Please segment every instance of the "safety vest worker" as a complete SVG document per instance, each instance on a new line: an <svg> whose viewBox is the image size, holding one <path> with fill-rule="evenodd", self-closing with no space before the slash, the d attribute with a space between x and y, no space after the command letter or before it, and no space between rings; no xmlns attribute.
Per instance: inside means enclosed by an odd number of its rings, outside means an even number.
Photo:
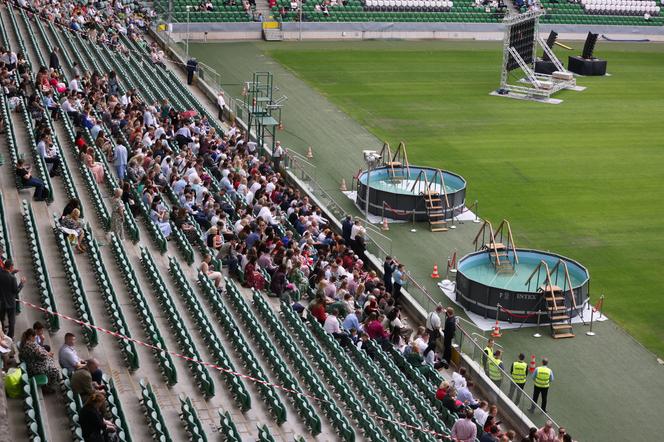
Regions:
<svg viewBox="0 0 664 442"><path fill-rule="evenodd" d="M551 369L545 366L541 366L536 369L536 374L534 380L534 385L541 389L547 389L550 387L551 375Z"/></svg>
<svg viewBox="0 0 664 442"><path fill-rule="evenodd" d="M526 383L527 376L527 372L528 364L523 361L515 361L512 366L511 375L513 380L516 384L523 385Z"/></svg>
<svg viewBox="0 0 664 442"><path fill-rule="evenodd" d="M490 355L488 369L489 367L489 378L495 383L499 383L502 379L502 374L501 367L502 369L501 351L497 349L492 357Z"/></svg>
<svg viewBox="0 0 664 442"><path fill-rule="evenodd" d="M493 352L494 340L490 338L489 338L485 347L483 350L482 360L485 371L489 370L488 369L488 364L487 366L489 359L493 356Z"/></svg>

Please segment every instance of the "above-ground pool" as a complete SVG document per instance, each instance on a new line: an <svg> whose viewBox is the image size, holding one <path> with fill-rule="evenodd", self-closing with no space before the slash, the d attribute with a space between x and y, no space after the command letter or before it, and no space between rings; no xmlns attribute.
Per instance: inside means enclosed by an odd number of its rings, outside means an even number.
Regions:
<svg viewBox="0 0 664 442"><path fill-rule="evenodd" d="M577 314L571 298L562 265L554 272L555 267L559 260L563 260L567 266L576 305L580 308L588 299L589 274L586 268L574 260L552 253L526 249L516 249L519 263L515 265L514 272L497 272L490 259L489 251L481 251L468 254L459 260L456 276L456 299L467 309L485 317L496 318L497 304L513 313L520 315L531 315L525 322L538 322L536 312L546 310L546 303L542 301L543 296L537 289L544 284L544 271L533 277L529 286L526 282L541 261L545 261L552 272L551 279L553 284L567 290L565 294L565 306L572 318ZM500 318L507 319L508 315L501 311ZM511 250L508 258L513 259ZM546 321L546 315L541 318ZM523 319L512 319L516 321Z"/></svg>
<svg viewBox="0 0 664 442"><path fill-rule="evenodd" d="M426 181L429 185L428 190L435 193L440 193L444 212L447 219L462 212L465 205L466 182L464 178L456 174L446 171L442 171L443 180L440 180L440 170L434 168L420 167L396 167L382 166L371 170L370 177L367 171L362 171L358 177L357 196L356 202L361 208L365 208L365 202L368 178L370 179L369 202L369 212L376 215L392 218L424 221L428 219L425 200L423 196L427 189L423 176L426 175ZM447 203L444 197L447 193Z"/></svg>

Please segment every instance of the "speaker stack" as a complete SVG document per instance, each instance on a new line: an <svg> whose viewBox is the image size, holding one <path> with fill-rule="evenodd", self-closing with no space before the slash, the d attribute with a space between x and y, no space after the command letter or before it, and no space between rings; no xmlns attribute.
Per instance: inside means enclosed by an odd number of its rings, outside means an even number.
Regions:
<svg viewBox="0 0 664 442"><path fill-rule="evenodd" d="M581 56L570 56L568 60L568 70L577 74L587 76L602 76L606 74L607 61L594 57L593 55L595 47L599 34L596 34L589 32L585 42L583 51Z"/></svg>
<svg viewBox="0 0 664 442"><path fill-rule="evenodd" d="M535 65L535 72L541 74L552 75L557 69L554 63L550 59L549 55L544 51L542 58L538 58ZM546 45L552 50L558 35L555 31L551 31L546 41Z"/></svg>

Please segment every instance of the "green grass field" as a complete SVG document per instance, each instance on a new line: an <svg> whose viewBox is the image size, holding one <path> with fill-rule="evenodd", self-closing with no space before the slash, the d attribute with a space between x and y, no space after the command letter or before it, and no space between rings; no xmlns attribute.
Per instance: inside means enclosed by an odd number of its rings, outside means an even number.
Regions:
<svg viewBox="0 0 664 442"><path fill-rule="evenodd" d="M609 60L610 78L579 78L578 83L588 88L583 92L563 92L561 105L547 105L492 97L487 94L497 87L501 52L496 43L446 42L295 43L268 47L267 53L303 79L380 138L396 145L401 139L407 143L410 162L446 168L462 174L469 182L468 201L479 200L482 216L495 221L506 218L511 221L518 245L550 250L575 258L590 269L593 295L606 294L606 312L648 348L664 356L664 323L661 319L664 299L660 292L664 285L664 164L664 44L598 44L596 54ZM577 53L582 43L573 42ZM570 53L558 52L564 59Z"/></svg>

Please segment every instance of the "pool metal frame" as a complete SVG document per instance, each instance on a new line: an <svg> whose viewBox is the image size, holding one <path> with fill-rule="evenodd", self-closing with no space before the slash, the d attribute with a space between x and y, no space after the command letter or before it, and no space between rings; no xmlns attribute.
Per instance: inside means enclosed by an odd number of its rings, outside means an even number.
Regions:
<svg viewBox="0 0 664 442"><path fill-rule="evenodd" d="M549 313L546 307L543 293L530 290L524 284L524 290L512 290L493 286L473 280L464 274L462 269L464 261L474 256L482 254L489 254L488 249L467 254L459 260L456 275L456 287L455 292L456 300L467 310L487 318L497 318L512 321L512 317L505 313L498 314L498 305L514 314L528 316L514 321L533 323L549 321ZM534 249L517 248L517 252L530 252L557 258L580 267L586 273L586 280L572 287L577 309L573 307L569 294L569 289L564 294L565 310L571 317L575 317L585 305L589 298L589 288L590 276L588 270L575 260L557 254Z"/></svg>
<svg viewBox="0 0 664 442"><path fill-rule="evenodd" d="M428 221L428 214L424 194L406 194L377 189L371 185L369 193L369 213L392 219L401 219L415 221ZM447 199L442 198L443 211L446 219L451 219L464 211L465 206L466 180L461 176L450 171L442 170L442 174L452 176L461 180L463 184L457 191L447 193ZM367 189L361 178L368 173L366 169L358 174L356 181L356 203L359 207L364 208ZM404 166L397 167L385 165L371 169L371 175L369 185L374 181L373 174L377 172L386 171L390 174L394 171L408 169ZM431 171L435 173L438 169L429 167L407 166L411 176L416 177L420 171Z"/></svg>

